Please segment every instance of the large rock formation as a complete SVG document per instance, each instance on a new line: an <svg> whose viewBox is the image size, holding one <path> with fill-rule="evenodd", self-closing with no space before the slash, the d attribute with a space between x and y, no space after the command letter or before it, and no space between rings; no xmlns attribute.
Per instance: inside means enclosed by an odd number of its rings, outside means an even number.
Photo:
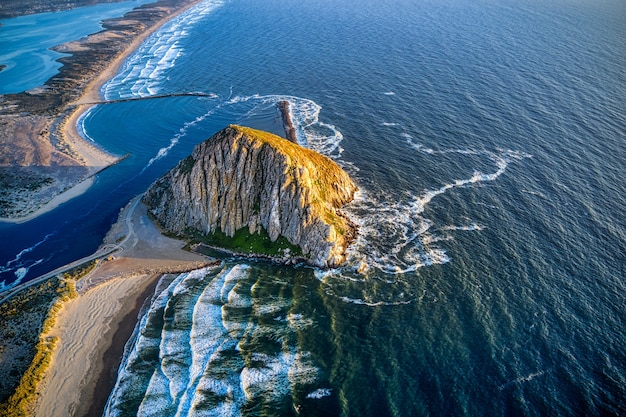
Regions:
<svg viewBox="0 0 626 417"><path fill-rule="evenodd" d="M282 235L292 244L298 246L309 263L318 267L336 267L344 262L346 249L356 235L356 227L338 209L352 200L357 188L346 172L329 158L269 133L232 125L195 147L193 153L151 186L143 198L151 212L166 230L182 235L199 232L206 235L221 231L232 238L243 227L252 235L265 230L273 243Z"/></svg>

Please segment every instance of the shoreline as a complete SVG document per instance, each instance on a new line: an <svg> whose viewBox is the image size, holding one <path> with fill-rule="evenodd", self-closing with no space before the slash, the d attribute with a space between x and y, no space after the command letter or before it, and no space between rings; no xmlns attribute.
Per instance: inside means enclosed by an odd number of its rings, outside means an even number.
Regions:
<svg viewBox="0 0 626 417"><path fill-rule="evenodd" d="M106 82L115 76L129 55L135 52L147 38L157 31L166 23L192 7L202 2L202 0L191 0L179 7L175 4L157 2L147 5L167 15L146 28L146 22L137 20L144 27L141 31L130 39L130 43L126 46L101 70L81 89L79 97L64 105L62 110L50 120L50 123L59 123L58 134L62 142L76 154L77 159L88 172L85 176L68 189L57 194L53 198L26 215L17 217L0 217L1 223L19 224L27 222L55 209L60 205L84 193L94 182L94 176L103 170L120 162L124 157L110 153L84 138L80 133L77 124L81 117L93 107L93 103L101 100L100 89ZM104 30L86 37L87 41L91 37L115 36L115 28L111 29L105 26ZM60 48L70 48L66 53L75 54L72 50L72 43L84 41L84 39L60 45ZM126 16L142 8L140 6L118 18L110 19L112 21L126 20Z"/></svg>
<svg viewBox="0 0 626 417"><path fill-rule="evenodd" d="M89 173L91 177L106 168L119 162L121 157L112 155L83 137L80 133L77 124L81 117L93 107L92 103L101 100L100 90L104 84L115 76L127 58L139 48L147 38L157 31L169 21L196 5L202 2L202 0L196 0L174 11L137 35L126 48L97 75L92 81L87 84L78 100L68 105L77 107L62 121L61 133L65 139L87 163L87 167L96 171Z"/></svg>
<svg viewBox="0 0 626 417"><path fill-rule="evenodd" d="M92 399L90 403L82 404L82 413L79 409L78 415L93 416L99 416L103 415L108 399L117 381L117 374L123 358L126 344L135 330L141 311L154 294L156 288L161 279L162 275L154 275L148 278L144 289L135 299L133 308L126 314L122 316L122 312L118 315L116 328L111 327L110 331L102 337L108 342L99 347L103 354L96 355L102 358L92 368L94 377Z"/></svg>
<svg viewBox="0 0 626 417"><path fill-rule="evenodd" d="M38 416L55 417L100 415L115 383L125 346L136 325L139 313L146 300L150 298L161 277L168 274L177 274L201 268L218 266L222 262L182 249L186 242L163 236L158 228L148 217L147 208L136 197L122 210L116 223L112 226L103 243L103 248L119 243L121 250L109 255L104 255L93 270L76 283L77 297L65 302L57 316L56 322L46 335L57 337L58 341L52 355L51 365L38 389L34 415Z"/></svg>

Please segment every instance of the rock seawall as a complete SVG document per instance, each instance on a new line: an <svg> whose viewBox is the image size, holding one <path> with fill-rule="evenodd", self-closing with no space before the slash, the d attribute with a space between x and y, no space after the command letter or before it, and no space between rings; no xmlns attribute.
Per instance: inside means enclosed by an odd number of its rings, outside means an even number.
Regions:
<svg viewBox="0 0 626 417"><path fill-rule="evenodd" d="M290 105L289 101L285 100L280 100L277 106L280 111L286 138L292 142L297 143L297 135L296 130L291 119Z"/></svg>
<svg viewBox="0 0 626 417"><path fill-rule="evenodd" d="M338 210L352 200L357 187L347 174L331 159L272 134L248 128L232 125L196 147L191 155L183 160L148 189L143 199L150 211L165 229L180 235L199 233L207 235L220 231L231 237L243 227L252 235L264 229L273 243L282 235L292 244L298 246L309 264L323 268L340 266L345 260L345 251L356 236L356 226Z"/></svg>

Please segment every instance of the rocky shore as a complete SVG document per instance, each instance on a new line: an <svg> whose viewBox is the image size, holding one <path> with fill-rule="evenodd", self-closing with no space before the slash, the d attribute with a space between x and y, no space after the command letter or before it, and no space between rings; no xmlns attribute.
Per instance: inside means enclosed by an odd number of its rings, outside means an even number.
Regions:
<svg viewBox="0 0 626 417"><path fill-rule="evenodd" d="M138 7L120 18L110 19L103 22L104 30L79 40L55 47L56 51L72 54L59 59L63 65L59 73L51 78L40 88L17 94L0 95L0 182L2 186L0 194L0 218L7 220L22 218L36 211L58 195L115 162L118 158L103 152L87 142L77 134L75 124L79 114L88 108L84 103L98 101L99 87L115 74L126 55L134 50L145 37L174 15L199 2L199 0L161 0L157 2Z"/></svg>

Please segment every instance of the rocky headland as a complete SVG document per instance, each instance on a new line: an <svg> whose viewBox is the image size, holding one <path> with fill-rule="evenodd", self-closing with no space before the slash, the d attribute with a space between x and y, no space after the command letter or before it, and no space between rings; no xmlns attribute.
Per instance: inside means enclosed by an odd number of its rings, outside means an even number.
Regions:
<svg viewBox="0 0 626 417"><path fill-rule="evenodd" d="M322 268L336 267L344 263L346 249L356 236L357 228L339 209L352 200L358 188L345 171L329 158L273 134L232 124L197 146L191 155L182 161L149 188L143 199L150 212L165 230L176 235L217 242L215 246L223 246L220 242L228 242L229 248L237 252L269 254L284 259L303 259L309 264Z"/></svg>

